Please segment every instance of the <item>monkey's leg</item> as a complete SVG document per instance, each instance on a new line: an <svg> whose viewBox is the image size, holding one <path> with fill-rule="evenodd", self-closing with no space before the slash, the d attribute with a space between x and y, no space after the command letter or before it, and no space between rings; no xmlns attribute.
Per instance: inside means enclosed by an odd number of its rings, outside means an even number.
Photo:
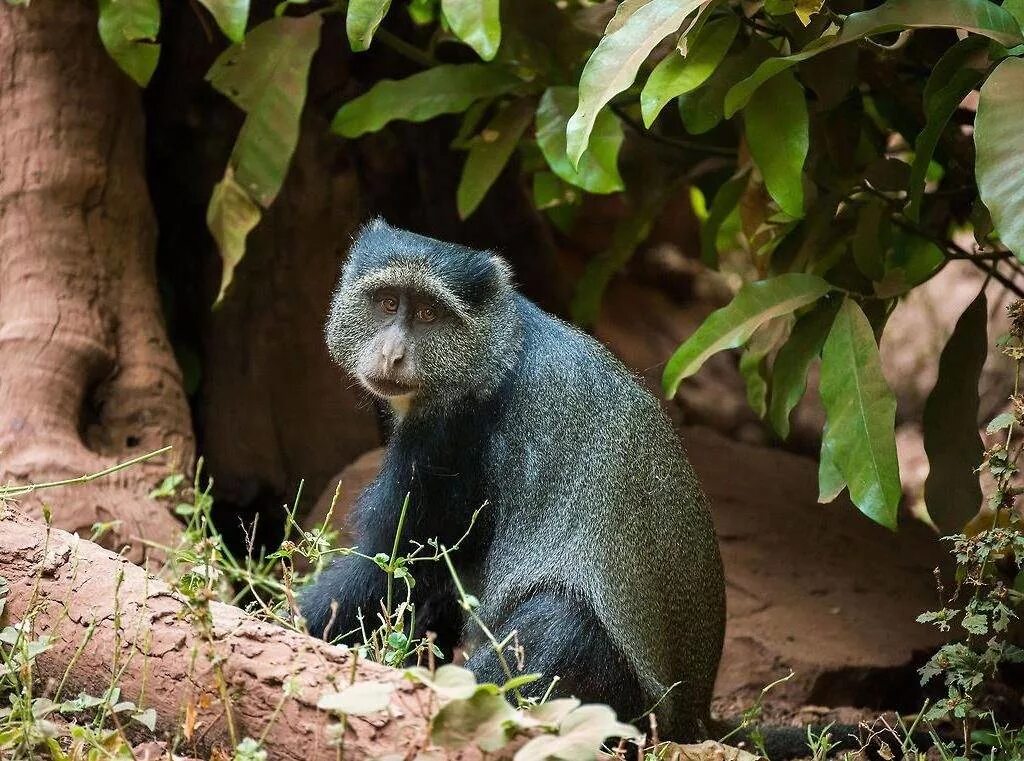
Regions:
<svg viewBox="0 0 1024 761"><path fill-rule="evenodd" d="M609 638L603 625L588 604L555 593L540 591L522 601L517 607L502 617L500 625L494 628L499 641L515 630L518 642L525 651L525 667L522 673L541 672L544 678L523 688L523 695L539 697L545 693L553 677L558 677L551 696L574 696L585 702L605 703L613 707L621 720L628 721L637 718L648 708L650 703L631 667ZM480 682L504 683L507 678L492 648L485 642L479 645L467 663ZM504 657L515 674L517 669L515 656L507 650Z"/></svg>

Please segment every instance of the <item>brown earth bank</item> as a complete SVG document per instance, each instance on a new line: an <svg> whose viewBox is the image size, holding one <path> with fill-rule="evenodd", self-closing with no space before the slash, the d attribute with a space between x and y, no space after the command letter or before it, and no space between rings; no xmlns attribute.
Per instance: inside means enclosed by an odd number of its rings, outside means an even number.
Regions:
<svg viewBox="0 0 1024 761"><path fill-rule="evenodd" d="M726 643L716 688L715 714L734 717L755 700L764 686L794 671L794 676L771 692L765 713L777 721L856 721L888 708L910 713L920 708L916 664L939 643L934 629L914 622L919 613L934 607L936 599L933 570L943 559L943 548L932 531L906 514L896 535L867 520L846 498L829 505L817 504L817 464L810 458L759 446L737 442L702 426L682 430L687 450L711 500L726 573L728 608ZM367 453L339 475L342 486L335 514L342 516L379 467L382 449ZM309 526L322 521L334 495L335 479L306 520Z"/></svg>

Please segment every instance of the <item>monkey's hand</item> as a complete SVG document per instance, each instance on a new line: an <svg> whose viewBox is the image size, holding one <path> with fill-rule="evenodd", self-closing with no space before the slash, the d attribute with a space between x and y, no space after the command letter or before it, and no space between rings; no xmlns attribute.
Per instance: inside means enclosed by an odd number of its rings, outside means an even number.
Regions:
<svg viewBox="0 0 1024 761"><path fill-rule="evenodd" d="M377 565L370 560L354 555L347 555L339 558L319 575L316 580L301 590L299 594L299 607L310 635L329 641L343 639L361 629L359 617L372 619L386 594L386 576Z"/></svg>

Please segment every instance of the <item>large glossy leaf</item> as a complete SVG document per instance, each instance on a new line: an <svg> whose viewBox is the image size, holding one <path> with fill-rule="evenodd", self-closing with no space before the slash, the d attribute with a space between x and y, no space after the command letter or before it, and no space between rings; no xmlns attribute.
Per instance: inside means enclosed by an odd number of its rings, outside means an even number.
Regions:
<svg viewBox="0 0 1024 761"><path fill-rule="evenodd" d="M240 42L244 37L249 14L250 0L199 0L209 11L223 33L233 42Z"/></svg>
<svg viewBox="0 0 1024 761"><path fill-rule="evenodd" d="M576 88L561 86L548 88L542 97L536 113L536 136L539 147L553 172L567 182L592 193L611 193L623 189L623 182L617 166L619 151L624 138L621 124L615 115L604 111L595 123L589 147L574 167L566 153L566 125L577 104L577 93Z"/></svg>
<svg viewBox="0 0 1024 761"><path fill-rule="evenodd" d="M501 41L500 0L442 0L442 8L444 15L454 34L461 40L474 49L481 58L488 61L493 59L497 52Z"/></svg>
<svg viewBox="0 0 1024 761"><path fill-rule="evenodd" d="M158 0L99 0L98 32L105 49L122 70L126 73L141 87L147 85L158 63L160 45L155 42L160 26L160 6Z"/></svg>
<svg viewBox="0 0 1024 761"><path fill-rule="evenodd" d="M663 375L663 390L667 398L674 396L682 380L697 372L710 356L720 351L740 346L764 323L780 315L788 313L814 302L832 289L823 278L803 273L788 273L769 279L746 284L729 304L712 313L690 337L676 351L668 362Z"/></svg>
<svg viewBox="0 0 1024 761"><path fill-rule="evenodd" d="M472 697L465 699L453 699L440 709L431 722L431 739L433 743L450 750L457 750L472 745L487 753L499 750L507 743L518 714L502 695L480 688Z"/></svg>
<svg viewBox="0 0 1024 761"><path fill-rule="evenodd" d="M840 302L837 298L821 302L810 311L799 318L789 338L779 351L772 368L771 394L768 413L768 418L773 428L784 441L789 436L790 426L790 414L805 392L808 373L812 363L819 355L833 323Z"/></svg>
<svg viewBox="0 0 1024 761"><path fill-rule="evenodd" d="M473 213L503 169L517 146L520 138L534 118L534 104L532 100L523 99L512 103L497 113L471 142L457 192L457 206L460 217L464 219Z"/></svg>
<svg viewBox="0 0 1024 761"><path fill-rule="evenodd" d="M938 67L929 82L937 75L945 77L945 81L934 89L925 100L926 114L926 123L924 129L917 136L909 186L909 200L905 213L908 218L914 221L918 221L925 187L926 175L940 137L947 124L961 102L978 84L982 78L982 73L972 68L964 67L958 69L947 76Z"/></svg>
<svg viewBox="0 0 1024 761"><path fill-rule="evenodd" d="M641 93L640 100L643 119L646 126L650 127L664 106L672 99L697 88L709 78L724 57L736 36L740 23L737 15L729 14L708 22L700 31L689 45L685 57L676 50L669 53L653 70Z"/></svg>
<svg viewBox="0 0 1024 761"><path fill-rule="evenodd" d="M726 97L725 114L730 117L744 107L755 91L765 82L799 62L837 46L856 41L868 36L904 29L925 28L957 28L985 36L1009 47L1024 42L1024 35L1012 15L988 0L889 0L878 7L848 16L838 34L821 38L793 55L766 60L753 74L734 86Z"/></svg>
<svg viewBox="0 0 1024 761"><path fill-rule="evenodd" d="M847 298L839 309L823 348L820 387L820 392L828 420L827 442L835 468L847 484L854 504L866 515L881 525L895 530L901 490L895 442L895 399L883 375L874 333L866 316L856 302Z"/></svg>
<svg viewBox="0 0 1024 761"><path fill-rule="evenodd" d="M792 74L786 73L772 79L756 92L744 110L747 141L751 154L763 177L769 193L783 211L794 217L802 217L804 200L802 172L809 145L809 117L803 88Z"/></svg>
<svg viewBox="0 0 1024 761"><path fill-rule="evenodd" d="M401 80L381 80L366 93L341 106L333 119L331 129L342 136L351 138L379 130L392 120L422 122L444 114L462 112L478 99L504 94L520 84L520 80L502 66L475 63L439 65Z"/></svg>
<svg viewBox="0 0 1024 761"><path fill-rule="evenodd" d="M651 0L633 12L617 30L604 36L588 60L579 79L579 103L567 126L567 154L573 166L577 165L587 148L599 114L612 98L632 84L639 68L660 41L679 28L687 16L708 0Z"/></svg>
<svg viewBox="0 0 1024 761"><path fill-rule="evenodd" d="M246 237L261 219L261 209L234 179L232 170L229 164L223 180L214 187L207 212L207 224L218 246L222 261L222 278L215 305L221 302L232 279L235 268L244 256Z"/></svg>
<svg viewBox="0 0 1024 761"><path fill-rule="evenodd" d="M349 0L346 16L346 31L352 50L357 52L364 51L368 49L376 32L388 11L390 4L390 0Z"/></svg>
<svg viewBox="0 0 1024 761"><path fill-rule="evenodd" d="M937 381L926 402L923 417L923 440L929 463L929 474L925 483L925 502L930 519L943 534L958 533L982 506L982 491L976 470L981 462L984 450L978 427L980 377L987 353L987 301L983 289L961 316L940 357Z"/></svg>
<svg viewBox="0 0 1024 761"><path fill-rule="evenodd" d="M321 20L319 13L300 17L278 17L260 24L249 33L242 44L235 44L219 56L206 76L216 89L227 96L247 114L230 158L236 182L261 206L269 207L280 190L298 140L300 118L306 95L310 61L319 44Z"/></svg>
<svg viewBox="0 0 1024 761"><path fill-rule="evenodd" d="M1024 143L1024 132L1021 128L1021 101L1024 90L1024 59L1008 58L999 64L982 87L975 125L976 171L979 193L1003 242L1020 259L1024 260Z"/></svg>

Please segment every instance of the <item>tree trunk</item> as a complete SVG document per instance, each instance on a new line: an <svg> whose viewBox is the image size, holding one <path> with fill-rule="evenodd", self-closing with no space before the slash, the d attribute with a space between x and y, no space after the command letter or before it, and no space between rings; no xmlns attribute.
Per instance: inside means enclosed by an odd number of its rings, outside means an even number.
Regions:
<svg viewBox="0 0 1024 761"><path fill-rule="evenodd" d="M205 755L214 746L230 746L229 714L236 739L265 736L265 749L274 761L327 761L337 758L337 749L327 744L325 733L332 719L316 707L319 696L342 689L353 680L394 683L389 710L364 717L348 716L343 755L348 759L380 758L390 753L410 759L427 742L429 717L437 707L431 691L402 677L401 672L368 661L354 667L349 653L301 634L255 620L236 608L211 601L206 636L185 599L122 557L59 530L49 529L9 510L0 517L0 564L10 585L5 611L7 623L31 618L34 636L48 634L55 638L50 648L35 660L35 680L45 688L60 681L69 669L62 695L73 698L79 691L100 696L112 682L112 670L125 665L119 681L122 699L156 711L158 731L172 737L191 725L191 736L178 751ZM480 752L469 750L440 756L447 759L480 759ZM293 696L284 697L286 682ZM229 695L226 707L220 696Z"/></svg>
<svg viewBox="0 0 1024 761"><path fill-rule="evenodd" d="M119 461L171 444L171 455L91 484L44 492L26 499L25 508L38 513L44 499L52 506L54 524L69 530L87 530L96 522L117 521L110 541L142 537L163 543L174 538L177 523L170 513L144 496L163 473L189 469L194 447L189 413L178 369L163 324L154 269L155 225L144 178L143 123L138 91L102 50L97 34L95 4L74 0L70 2L39 2L27 7L0 6L0 406L0 484L47 481L97 471Z"/></svg>

